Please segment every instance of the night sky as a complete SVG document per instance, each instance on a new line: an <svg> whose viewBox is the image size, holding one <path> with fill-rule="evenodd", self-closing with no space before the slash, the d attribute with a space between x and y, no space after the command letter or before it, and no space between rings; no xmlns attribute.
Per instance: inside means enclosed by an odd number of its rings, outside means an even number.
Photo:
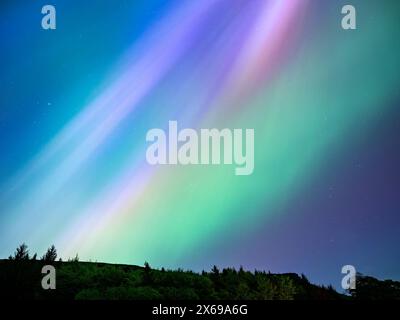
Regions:
<svg viewBox="0 0 400 320"><path fill-rule="evenodd" d="M351 0L357 11L357 30L343 30L341 8L350 1L267 0L137 1L68 1L54 0L49 3L42 1L2 1L0 5L0 257L8 257L20 243L26 242L32 252L41 253L54 243L64 260L78 253L82 260L137 264L149 261L153 267L186 268L198 271L217 265L306 274L314 282L340 287L342 265L354 265L357 271L380 278L400 279L400 89L400 3L395 0ZM170 120L177 120L180 128L251 128L255 130L255 169L251 176L235 176L233 165L179 165L151 166L146 161L146 132L153 128L167 128ZM53 4L57 11L57 30L43 30L41 9L44 4Z"/></svg>

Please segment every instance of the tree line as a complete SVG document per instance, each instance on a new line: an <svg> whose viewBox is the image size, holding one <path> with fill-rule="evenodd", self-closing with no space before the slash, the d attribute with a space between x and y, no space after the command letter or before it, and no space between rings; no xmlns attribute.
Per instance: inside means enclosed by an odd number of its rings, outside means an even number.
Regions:
<svg viewBox="0 0 400 320"><path fill-rule="evenodd" d="M0 260L0 297L30 299L70 300L74 299L117 300L256 300L311 300L400 299L400 282L389 280L384 281L358 274L356 282L356 290L350 290L345 294L339 293L331 286L324 286L312 284L304 274L300 275L295 273L275 274L269 272L256 270L252 272L243 269L227 268L220 269L215 265L209 272L204 271L199 274L189 270L179 270L153 269L147 261L143 266L110 264L94 262L80 262L78 256L65 262L57 258L57 251L53 244L41 258L37 260L37 254L30 256L27 245L21 244L7 260ZM42 276L41 269L45 264L51 264L55 267L57 274L56 280L57 284L56 290L43 290L40 284Z"/></svg>

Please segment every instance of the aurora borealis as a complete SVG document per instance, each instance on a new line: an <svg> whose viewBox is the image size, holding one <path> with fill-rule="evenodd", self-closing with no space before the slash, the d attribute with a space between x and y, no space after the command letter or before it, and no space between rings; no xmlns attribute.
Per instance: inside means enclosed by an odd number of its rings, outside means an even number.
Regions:
<svg viewBox="0 0 400 320"><path fill-rule="evenodd" d="M121 1L99 0L95 5L91 2L54 0L52 4L57 8L57 30L41 30L41 2L5 1L0 4L1 69L0 126L0 257L7 257L19 243L26 242L33 251L42 252L53 242L65 259L79 253L80 259L136 264L148 261L155 267L209 269L213 265L266 269L276 272L304 272L316 281L338 285L342 265L353 264L359 271L382 277L400 279L400 170L398 166L400 159L400 89L400 4L394 0L350 0L357 9L357 30L343 30L340 25L342 1L283 0ZM146 162L146 132L152 128L166 128L172 119L187 128L255 128L255 167L252 176L235 176L231 165L151 166Z"/></svg>

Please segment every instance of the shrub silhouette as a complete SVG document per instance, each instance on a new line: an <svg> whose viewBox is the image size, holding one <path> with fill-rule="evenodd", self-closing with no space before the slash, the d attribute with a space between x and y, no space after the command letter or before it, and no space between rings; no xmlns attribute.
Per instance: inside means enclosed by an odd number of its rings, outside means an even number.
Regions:
<svg viewBox="0 0 400 320"><path fill-rule="evenodd" d="M356 289L352 289L348 290L352 297L358 300L381 300L385 299L392 300L400 300L400 282L391 280L386 280L382 281L375 278L358 273L356 279Z"/></svg>

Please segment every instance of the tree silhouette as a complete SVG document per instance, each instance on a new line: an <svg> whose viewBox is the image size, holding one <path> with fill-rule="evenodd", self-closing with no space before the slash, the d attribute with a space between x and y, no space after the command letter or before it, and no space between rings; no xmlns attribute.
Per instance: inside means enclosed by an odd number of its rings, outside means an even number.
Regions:
<svg viewBox="0 0 400 320"><path fill-rule="evenodd" d="M10 256L9 259L12 260L22 261L29 260L29 251L27 245L24 243L22 243L16 250L14 254L14 256Z"/></svg>
<svg viewBox="0 0 400 320"><path fill-rule="evenodd" d="M144 264L144 270L143 279L143 283L146 285L150 285L153 281L152 272L151 272L152 270L149 263L146 261Z"/></svg>
<svg viewBox="0 0 400 320"><path fill-rule="evenodd" d="M213 270L211 270L214 275L219 275L219 270L217 266L215 264L212 269Z"/></svg>
<svg viewBox="0 0 400 320"><path fill-rule="evenodd" d="M56 249L54 245L52 245L47 251L44 256L43 256L41 260L48 262L53 262L55 261L57 257L57 253Z"/></svg>

